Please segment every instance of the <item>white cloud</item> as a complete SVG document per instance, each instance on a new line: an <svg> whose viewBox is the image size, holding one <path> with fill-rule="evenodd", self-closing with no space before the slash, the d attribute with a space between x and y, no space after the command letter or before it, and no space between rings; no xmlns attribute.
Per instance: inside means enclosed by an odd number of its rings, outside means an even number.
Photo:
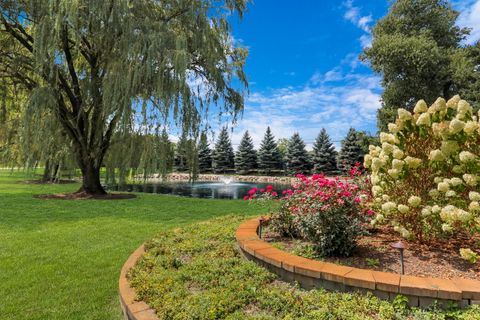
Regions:
<svg viewBox="0 0 480 320"><path fill-rule="evenodd" d="M467 27L472 29L469 37L467 39L465 43L472 44L480 40L480 0L476 0L474 1L466 1L456 2L455 7L461 12L459 17L456 24L462 27Z"/></svg>
<svg viewBox="0 0 480 320"><path fill-rule="evenodd" d="M351 74L343 75L335 69L324 74L317 73L312 76L317 82L310 80L308 84L302 87L288 87L271 90L267 92L261 92L254 93L247 99L245 109L245 116L240 120L233 133L232 140L234 144L238 144L245 130L249 130L256 146L258 147L263 137L267 126L270 126L276 138L288 138L295 132L299 132L310 148L315 138L322 127L326 129L338 148L350 126L360 130L370 130L375 127L376 112L380 106L380 81L378 77L364 74ZM324 80L333 76L342 78L344 86L336 86L330 85Z"/></svg>
<svg viewBox="0 0 480 320"><path fill-rule="evenodd" d="M347 9L344 15L344 18L349 21L363 31L365 34L360 37L359 40L362 47L363 48L371 46L371 24L373 21L372 15L362 15L359 7L354 6L353 0L348 0L342 5Z"/></svg>

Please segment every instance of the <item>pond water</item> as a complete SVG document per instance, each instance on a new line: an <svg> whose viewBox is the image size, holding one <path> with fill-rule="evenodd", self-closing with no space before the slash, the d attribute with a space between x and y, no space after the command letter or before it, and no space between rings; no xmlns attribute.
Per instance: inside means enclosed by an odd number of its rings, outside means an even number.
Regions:
<svg viewBox="0 0 480 320"><path fill-rule="evenodd" d="M148 193L167 194L197 198L224 199L243 199L244 196L247 195L249 190L255 187L259 189L264 188L268 185L273 185L273 190L281 194L282 191L291 187L285 184L243 182L227 181L211 182L213 181L197 181L193 183L183 181L165 182L138 184L129 184L122 186L111 186L107 187L108 190L113 191L142 192Z"/></svg>

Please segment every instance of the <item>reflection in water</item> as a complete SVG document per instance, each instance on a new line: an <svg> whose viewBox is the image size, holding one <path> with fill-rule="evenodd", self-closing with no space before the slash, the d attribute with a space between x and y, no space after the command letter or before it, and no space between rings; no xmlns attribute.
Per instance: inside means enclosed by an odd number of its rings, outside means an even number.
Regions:
<svg viewBox="0 0 480 320"><path fill-rule="evenodd" d="M158 183L136 184L131 184L123 186L108 186L107 189L113 191L143 192L147 193L168 194L190 197L199 198L226 199L243 199L244 196L247 195L249 190L255 187L259 189L264 188L270 184L266 183L257 183L237 182L229 181L228 183L220 182L196 182L192 183L186 182L166 182ZM286 189L290 186L282 184L271 184L274 190L279 192Z"/></svg>

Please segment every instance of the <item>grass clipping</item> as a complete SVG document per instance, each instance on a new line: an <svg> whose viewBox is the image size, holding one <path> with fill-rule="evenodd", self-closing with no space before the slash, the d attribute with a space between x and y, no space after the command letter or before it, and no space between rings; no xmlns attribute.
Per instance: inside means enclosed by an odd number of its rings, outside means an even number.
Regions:
<svg viewBox="0 0 480 320"><path fill-rule="evenodd" d="M146 254L128 274L131 284L136 290L138 299L146 302L155 309L160 319L444 319L447 314L438 310L425 311L407 309L402 298L393 303L382 301L370 295L342 293L334 293L318 290L305 291L296 286L279 281L274 274L246 259L239 253L234 237L234 231L247 217L223 217L160 234L146 244ZM452 311L458 319L480 319L480 308L473 307L465 311Z"/></svg>

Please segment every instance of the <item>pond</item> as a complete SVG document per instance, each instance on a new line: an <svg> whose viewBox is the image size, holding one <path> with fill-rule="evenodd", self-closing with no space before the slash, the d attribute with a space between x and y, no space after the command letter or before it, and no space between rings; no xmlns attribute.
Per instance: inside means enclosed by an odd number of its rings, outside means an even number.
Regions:
<svg viewBox="0 0 480 320"><path fill-rule="evenodd" d="M182 181L176 181L139 184L129 184L122 186L110 186L106 188L109 190L114 191L140 192L162 194L169 194L179 196L198 198L223 199L243 199L244 195L248 195L249 190L255 187L259 189L266 188L267 185L273 185L273 190L281 194L281 191L288 189L290 186L286 184L258 183L259 182L238 182L226 180L224 181L197 181L193 183Z"/></svg>

